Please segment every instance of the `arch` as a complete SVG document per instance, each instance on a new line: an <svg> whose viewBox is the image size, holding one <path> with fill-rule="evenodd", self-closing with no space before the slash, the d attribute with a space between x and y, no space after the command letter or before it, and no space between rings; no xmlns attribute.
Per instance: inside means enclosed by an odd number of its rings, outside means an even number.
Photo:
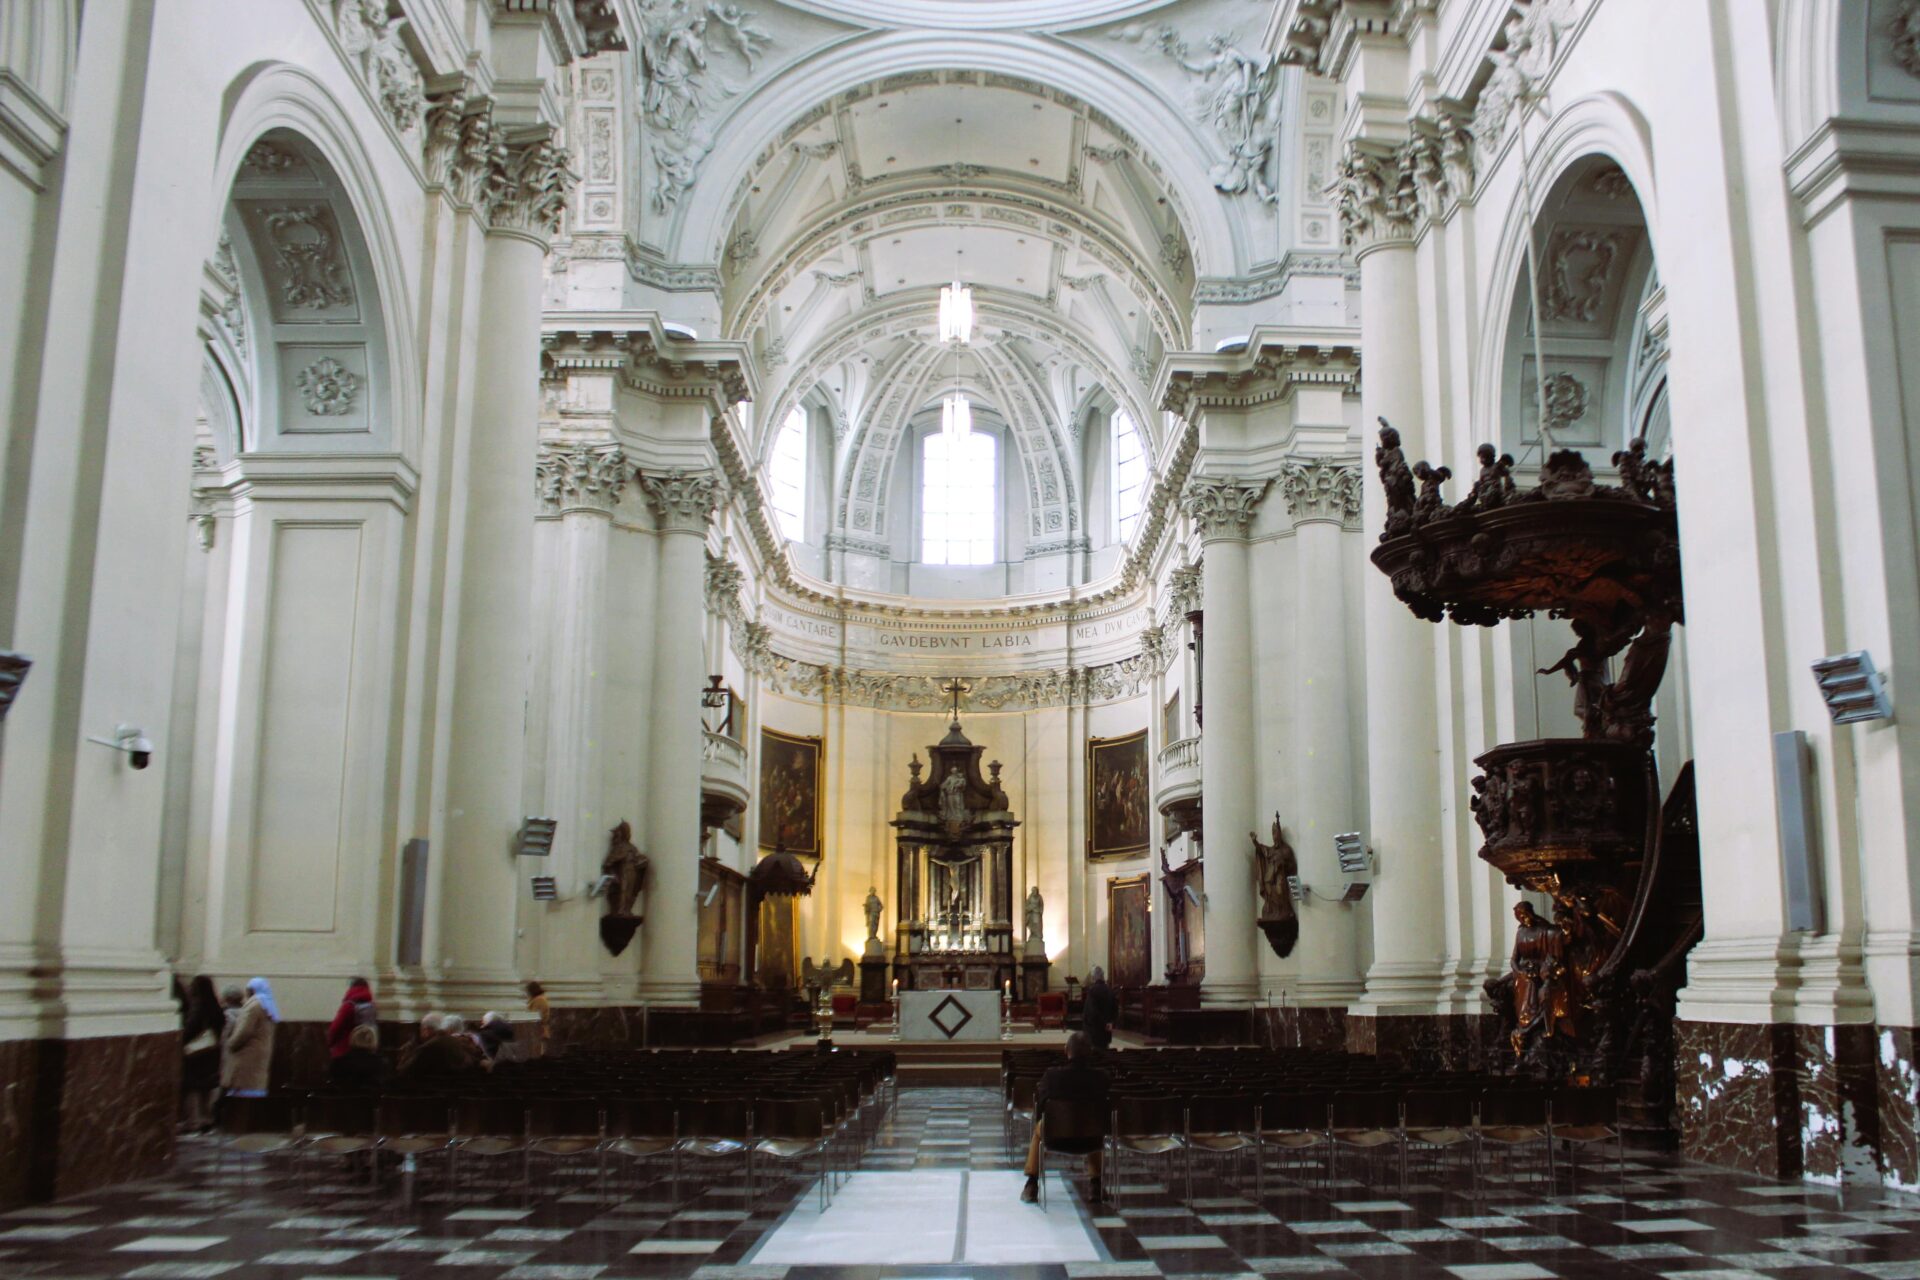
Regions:
<svg viewBox="0 0 1920 1280"><path fill-rule="evenodd" d="M326 87L304 69L281 63L259 63L243 71L230 85L213 174L213 204L224 216L251 149L266 135L279 131L293 135L315 152L354 217L356 234L365 252L379 321L377 339L385 371L384 401L392 426L390 450L417 464L422 442L421 368L414 342L416 304L393 219L391 202L368 158L369 145L390 146L383 134L370 145Z"/></svg>
<svg viewBox="0 0 1920 1280"><path fill-rule="evenodd" d="M769 77L712 130L721 141L704 161L702 174L675 211L663 250L670 261L715 262L722 260L734 195L763 152L792 122L830 97L884 77L920 71L961 69L1025 77L1077 96L1135 136L1168 176L1178 215L1192 251L1195 274L1230 275L1245 271L1252 251L1249 230L1214 197L1205 159L1213 146L1192 127L1184 112L1147 83L1059 39L1025 34L885 31L826 45ZM1182 202L1180 194L1204 193L1197 202Z"/></svg>
<svg viewBox="0 0 1920 1280"><path fill-rule="evenodd" d="M1543 137L1532 145L1526 184L1515 181L1515 194L1502 221L1486 278L1482 314L1487 318L1478 335L1470 409L1473 423L1494 427L1507 419L1503 372L1518 305L1527 295L1513 286L1526 275L1526 237L1534 233L1541 213L1570 170L1599 156L1619 167L1638 202L1655 263L1662 255L1651 134L1645 117L1623 96L1609 92L1578 99L1552 118ZM1518 165L1519 147L1510 142L1501 153L1500 166L1510 157ZM1471 474L1464 457L1453 460L1457 474ZM1535 201L1530 204L1520 193L1530 187ZM1476 187L1484 192L1489 175L1482 175Z"/></svg>

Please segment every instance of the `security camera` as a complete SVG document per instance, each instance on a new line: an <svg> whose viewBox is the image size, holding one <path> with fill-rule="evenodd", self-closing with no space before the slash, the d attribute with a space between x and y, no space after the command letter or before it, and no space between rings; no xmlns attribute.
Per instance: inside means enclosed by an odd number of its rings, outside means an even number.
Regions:
<svg viewBox="0 0 1920 1280"><path fill-rule="evenodd" d="M123 752L128 756L128 763L133 770L144 770L149 766L154 748L152 743L137 726L122 724L117 725L112 739L89 736L87 741Z"/></svg>

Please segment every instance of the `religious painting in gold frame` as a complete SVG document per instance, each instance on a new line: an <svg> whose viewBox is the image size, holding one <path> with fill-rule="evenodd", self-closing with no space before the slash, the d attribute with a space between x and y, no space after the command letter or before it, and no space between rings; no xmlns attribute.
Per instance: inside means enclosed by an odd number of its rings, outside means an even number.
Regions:
<svg viewBox="0 0 1920 1280"><path fill-rule="evenodd" d="M822 737L791 735L763 727L761 731L758 844L765 849L777 849L807 857L821 857L823 852L823 807L824 741Z"/></svg>
<svg viewBox="0 0 1920 1280"><path fill-rule="evenodd" d="M1089 737L1086 751L1088 855L1091 859L1122 857L1146 852L1151 838L1151 786L1146 729L1114 738Z"/></svg>
<svg viewBox="0 0 1920 1280"><path fill-rule="evenodd" d="M1108 976L1110 984L1117 988L1147 986L1151 979L1150 884L1148 874L1108 879Z"/></svg>

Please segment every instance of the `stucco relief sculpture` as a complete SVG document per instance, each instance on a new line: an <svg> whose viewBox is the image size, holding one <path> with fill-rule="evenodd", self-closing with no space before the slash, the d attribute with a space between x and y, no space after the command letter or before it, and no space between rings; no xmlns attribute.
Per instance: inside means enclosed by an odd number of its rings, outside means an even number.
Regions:
<svg viewBox="0 0 1920 1280"><path fill-rule="evenodd" d="M752 75L772 37L757 25L757 15L733 3L688 4L687 0L649 0L641 6L641 31L638 44L643 118L655 137L651 150L655 170L649 202L656 213L669 211L697 178L699 166L714 146L714 137L702 118L720 103L740 92L741 84L720 72L714 56L724 50L738 59L746 75Z"/></svg>
<svg viewBox="0 0 1920 1280"><path fill-rule="evenodd" d="M1920 0L1901 0L1888 24L1888 34L1894 61L1910 74L1920 78Z"/></svg>
<svg viewBox="0 0 1920 1280"><path fill-rule="evenodd" d="M311 416L343 416L352 412L363 380L332 357L323 357L300 372L296 378L296 383L302 393L307 413Z"/></svg>
<svg viewBox="0 0 1920 1280"><path fill-rule="evenodd" d="M630 823L623 819L609 834L609 846L601 867L605 892L606 910L600 921L601 940L612 955L621 955L643 918L635 912L644 886L649 861L633 842Z"/></svg>
<svg viewBox="0 0 1920 1280"><path fill-rule="evenodd" d="M1276 811L1272 825L1270 843L1263 843L1256 833L1250 833L1258 876L1261 910L1258 924L1276 955L1283 958L1290 955L1298 941L1299 921L1291 890L1291 881L1298 876L1297 854L1284 836L1280 815Z"/></svg>
<svg viewBox="0 0 1920 1280"><path fill-rule="evenodd" d="M1209 125L1225 155L1211 166L1208 175L1216 190L1228 195L1250 193L1266 204L1278 200L1272 179L1273 150L1278 131L1277 102L1278 60L1270 54L1246 54L1229 34L1215 32L1207 38L1204 55L1191 56L1186 40L1167 24L1131 23L1112 31L1112 38L1151 47L1178 64L1191 78L1190 111L1195 119Z"/></svg>
<svg viewBox="0 0 1920 1280"><path fill-rule="evenodd" d="M1493 68L1481 91L1473 118L1472 133L1487 150L1496 148L1516 110L1534 98L1538 84L1553 67L1562 32L1580 16L1573 0L1522 0L1504 28L1504 48L1489 50L1487 57Z"/></svg>
<svg viewBox="0 0 1920 1280"><path fill-rule="evenodd" d="M879 932L883 909L883 905L876 888L871 887L863 905L863 909L867 928L864 953L870 956L883 954L884 946L879 937Z"/></svg>
<svg viewBox="0 0 1920 1280"><path fill-rule="evenodd" d="M278 284L282 302L288 307L314 310L345 306L353 302L352 288L330 211L324 204L275 208L263 211L262 217L278 270Z"/></svg>
<svg viewBox="0 0 1920 1280"><path fill-rule="evenodd" d="M6 715L24 682L28 671L32 664L31 660L22 654L7 650L0 650L0 721L4 721Z"/></svg>

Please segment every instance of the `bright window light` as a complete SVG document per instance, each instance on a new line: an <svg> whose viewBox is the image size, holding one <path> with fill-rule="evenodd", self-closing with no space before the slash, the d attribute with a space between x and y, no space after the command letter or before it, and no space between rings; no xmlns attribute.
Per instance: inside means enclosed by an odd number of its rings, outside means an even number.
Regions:
<svg viewBox="0 0 1920 1280"><path fill-rule="evenodd" d="M969 565L993 563L995 556L994 528L997 505L997 441L991 432L975 431L953 437L944 432L930 432L924 437L922 467L922 561L929 564Z"/></svg>
<svg viewBox="0 0 1920 1280"><path fill-rule="evenodd" d="M941 421L943 434L953 442L971 433L971 403L963 393L957 393L943 399Z"/></svg>
<svg viewBox="0 0 1920 1280"><path fill-rule="evenodd" d="M807 416L804 408L794 407L776 437L770 464L772 500L782 533L788 540L804 540L807 433Z"/></svg>
<svg viewBox="0 0 1920 1280"><path fill-rule="evenodd" d="M939 332L941 342L970 343L973 321L973 304L970 288L956 279L952 284L941 289L939 305Z"/></svg>
<svg viewBox="0 0 1920 1280"><path fill-rule="evenodd" d="M1113 467L1113 501L1119 540L1124 543L1130 541L1139 523L1144 507L1148 474L1145 452L1137 426L1125 410L1118 410L1111 416Z"/></svg>

